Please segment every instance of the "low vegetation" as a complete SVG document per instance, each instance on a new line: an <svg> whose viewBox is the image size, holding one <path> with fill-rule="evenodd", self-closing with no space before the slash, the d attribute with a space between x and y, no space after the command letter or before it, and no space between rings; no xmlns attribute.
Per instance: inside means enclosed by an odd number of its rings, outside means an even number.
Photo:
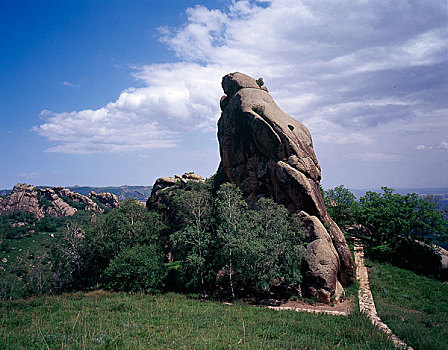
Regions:
<svg viewBox="0 0 448 350"><path fill-rule="evenodd" d="M210 348L275 349L394 349L393 345L385 336L372 326L366 316L356 312L347 317L269 310L238 304L231 306L213 302L203 302L186 298L178 294L154 295L131 295L119 293L114 294L98 291L91 293L77 293L53 297L49 296L25 300L5 301L0 304L0 337L3 349L51 349L55 348L70 349L187 349Z"/></svg>
<svg viewBox="0 0 448 350"><path fill-rule="evenodd" d="M0 335L2 348L66 348L74 349L101 348L246 348L393 349L391 342L373 327L365 316L356 311L347 317L273 311L240 304L237 300L247 298L297 299L302 278L300 262L306 259L305 242L301 224L282 207L267 199L261 199L250 209L237 188L227 183L215 189L211 181L202 183L189 183L182 188L166 193L172 216L168 221L163 212L149 211L135 200L128 200L106 214L96 214L80 210L73 218L37 220L29 215L17 214L0 217L1 238L0 261ZM347 189L341 186L324 192L329 212L342 228L357 225L364 228L363 232L372 289L380 316L396 334L416 349L448 349L448 285L397 267L402 266L433 277L439 277L422 262L429 260L417 256L424 250L416 241L435 242L446 240L448 227L444 214L435 203L412 195L398 195L386 187L381 194L369 192L358 201ZM232 300L233 306L203 300ZM127 294L106 292L104 290L151 294ZM182 292L191 298L170 292Z"/></svg>
<svg viewBox="0 0 448 350"><path fill-rule="evenodd" d="M395 193L392 189L382 187L383 193L368 192L357 201L352 193L342 185L324 192L324 197L329 213L342 228L358 225L357 234L365 237L366 250L369 256L392 263L393 265L413 270L418 273L437 278L446 279L447 277L436 268L438 258L433 255L433 244L448 243L448 224L445 211L439 208L434 198L419 198L416 193L403 195Z"/></svg>
<svg viewBox="0 0 448 350"><path fill-rule="evenodd" d="M395 267L390 264L371 260L366 262L366 266L369 267L369 274L370 284L379 316L397 335L415 349L448 349L448 285L430 278L419 276L410 271Z"/></svg>
<svg viewBox="0 0 448 350"><path fill-rule="evenodd" d="M273 287L297 295L297 288L301 281L300 261L306 257L301 226L296 217L289 215L286 209L269 199L259 199L256 210L249 209L239 189L230 184L223 184L213 197L210 184L192 183L184 189L177 191L173 199L179 222L173 228L174 233L170 237L173 247L173 258L179 260L182 266L183 280L188 281L185 286L190 291L200 291L204 297L213 293L221 298L228 297L232 299L238 297L272 295Z"/></svg>

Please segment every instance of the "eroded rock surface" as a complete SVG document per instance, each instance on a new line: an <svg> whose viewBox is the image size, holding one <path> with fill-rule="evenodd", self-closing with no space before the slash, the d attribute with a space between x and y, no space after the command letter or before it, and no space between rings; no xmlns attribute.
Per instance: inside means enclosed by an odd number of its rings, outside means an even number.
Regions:
<svg viewBox="0 0 448 350"><path fill-rule="evenodd" d="M19 212L30 213L34 215L38 218L42 218L44 214L43 210L40 208L38 200L38 193L35 186L30 185L23 183L19 183L14 186L13 191L0 202L0 213L11 214L15 212Z"/></svg>
<svg viewBox="0 0 448 350"><path fill-rule="evenodd" d="M96 200L101 204L109 208L116 208L119 206L119 202L118 197L114 194L105 192L101 192L97 193L95 191L91 191L89 194L89 198L93 200Z"/></svg>
<svg viewBox="0 0 448 350"><path fill-rule="evenodd" d="M70 216L74 215L78 209L81 209L96 212L104 212L94 201L89 198L80 194L73 192L68 189L63 187L43 188L37 188L34 186L22 183L20 183L14 186L13 191L0 202L0 214L11 214L15 212L21 212L33 214L39 219L47 215L55 217Z"/></svg>
<svg viewBox="0 0 448 350"><path fill-rule="evenodd" d="M327 300L335 293L338 280L345 284L354 282L355 274L353 260L342 232L327 213L320 190L321 170L313 148L312 138L309 131L303 124L286 114L278 107L265 86L258 86L256 80L239 72L226 75L221 83L225 94L220 101L222 113L218 123L218 138L220 147L221 161L216 177L234 183L241 188L246 199L250 203L261 197L271 197L278 203L285 205L291 212L300 213L304 219L309 242L308 249L310 264L306 279L310 292L315 293L321 290L319 298Z"/></svg>

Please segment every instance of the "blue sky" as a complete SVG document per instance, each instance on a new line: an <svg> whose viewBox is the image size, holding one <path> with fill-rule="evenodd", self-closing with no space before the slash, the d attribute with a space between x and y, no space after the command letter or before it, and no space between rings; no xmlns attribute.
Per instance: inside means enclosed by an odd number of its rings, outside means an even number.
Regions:
<svg viewBox="0 0 448 350"><path fill-rule="evenodd" d="M0 1L0 188L11 188L17 181L41 185L95 185L152 184L156 178L191 171L207 176L213 175L219 163L216 123L219 116L220 81L223 75L236 70L263 79L282 110L309 126L315 149L323 170L323 185L328 188L343 184L350 188L399 187L448 187L447 5L445 1L308 1L288 0L256 1L142 1L34 1Z"/></svg>

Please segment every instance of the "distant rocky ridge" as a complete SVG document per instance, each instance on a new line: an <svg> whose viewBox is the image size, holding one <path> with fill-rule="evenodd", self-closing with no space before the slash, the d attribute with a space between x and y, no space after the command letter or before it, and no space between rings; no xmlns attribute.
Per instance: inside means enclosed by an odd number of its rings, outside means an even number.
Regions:
<svg viewBox="0 0 448 350"><path fill-rule="evenodd" d="M247 75L237 72L223 76L222 85L225 94L220 103L222 113L218 123L218 137L221 159L216 178L233 183L240 187L247 202L254 203L259 197L269 197L288 208L290 212L300 215L304 224L307 236L308 268L304 278L306 292L329 304L331 298L337 298L342 289L341 283L346 285L354 282L355 276L354 263L343 234L335 222L329 217L320 191L321 169L313 149L312 139L309 131L304 125L286 114L277 106L266 87Z"/></svg>
<svg viewBox="0 0 448 350"><path fill-rule="evenodd" d="M108 193L115 194L118 198L119 202L130 198L145 202L151 194L152 186L136 186L124 185L122 186L105 186L101 187L81 186L73 186L65 187L70 190L77 193L87 196L93 191L97 193ZM0 192L0 196L5 196L9 195L13 191L10 189L2 189ZM35 186L39 189L42 188L46 188L49 186Z"/></svg>
<svg viewBox="0 0 448 350"><path fill-rule="evenodd" d="M67 187L72 191L87 196L93 191L98 193L98 192L115 194L118 198L119 202L129 198L134 199L145 202L151 194L152 186L135 186L125 185L123 186L113 186L97 187L81 186L77 186Z"/></svg>
<svg viewBox="0 0 448 350"><path fill-rule="evenodd" d="M10 214L17 212L30 213L40 219L47 215L54 217L71 216L75 214L78 210L84 210L101 213L105 211L101 206L112 208L119 206L118 198L114 195L109 193L90 193L89 197L80 194L63 187L43 188L38 188L32 185L20 183L14 186L12 192L5 197L0 199L0 214Z"/></svg>

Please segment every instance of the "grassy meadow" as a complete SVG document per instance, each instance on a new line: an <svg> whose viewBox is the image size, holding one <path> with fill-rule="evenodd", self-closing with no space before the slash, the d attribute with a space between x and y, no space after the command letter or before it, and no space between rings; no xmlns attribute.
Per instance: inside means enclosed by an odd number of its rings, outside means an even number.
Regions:
<svg viewBox="0 0 448 350"><path fill-rule="evenodd" d="M448 349L448 284L425 277L417 275L413 272L395 267L390 264L367 260L365 265L369 268L369 279L378 314L385 323L401 338L415 349L431 349L435 350Z"/></svg>
<svg viewBox="0 0 448 350"><path fill-rule="evenodd" d="M1 304L0 335L2 349L203 349L388 349L394 348L391 342L374 328L365 316L356 311L348 317L270 310L239 304L232 306L214 302L202 302L176 294L152 295L97 292L79 293L56 296L49 296L24 300L3 301Z"/></svg>

